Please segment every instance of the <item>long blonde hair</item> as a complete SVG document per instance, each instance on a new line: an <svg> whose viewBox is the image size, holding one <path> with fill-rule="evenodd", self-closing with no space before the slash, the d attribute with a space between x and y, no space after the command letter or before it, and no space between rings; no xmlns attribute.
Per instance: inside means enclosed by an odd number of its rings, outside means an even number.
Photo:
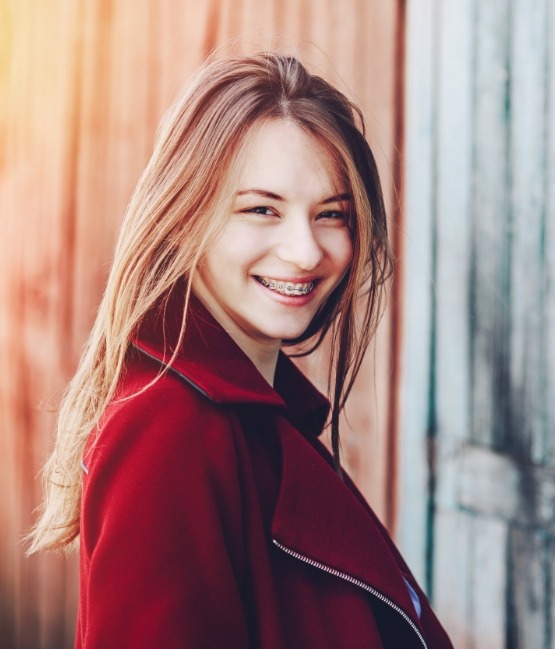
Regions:
<svg viewBox="0 0 555 649"><path fill-rule="evenodd" d="M392 265L382 193L375 161L364 136L364 124L361 113L346 97L321 78L310 74L296 58L274 52L209 60L194 77L162 121L151 158L128 206L115 252L112 268L96 319L76 373L67 388L58 416L55 448L43 471L45 498L41 515L30 535L30 553L42 549L71 548L79 533L81 490L81 459L86 442L110 401L114 398L132 336L148 313L168 294L178 281L191 279L207 245L214 239L229 213L249 132L267 119L285 118L294 122L324 145L340 167L353 197L352 234L354 253L351 269L299 340L288 343L306 342L309 352L317 347L331 326L334 343L330 369L333 384L331 425L334 456L339 467L338 418L379 318L382 287ZM366 305L357 310L362 286ZM182 337L185 330L185 310L182 322Z"/></svg>

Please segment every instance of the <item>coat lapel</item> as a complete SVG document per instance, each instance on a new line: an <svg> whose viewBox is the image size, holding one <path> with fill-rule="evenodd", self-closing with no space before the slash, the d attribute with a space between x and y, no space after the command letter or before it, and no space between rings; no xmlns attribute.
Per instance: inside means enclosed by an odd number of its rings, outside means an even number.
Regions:
<svg viewBox="0 0 555 649"><path fill-rule="evenodd" d="M286 423L279 426L282 446L282 479L271 530L274 542L313 561L360 581L379 592L403 610L420 631L422 627L417 617L398 565L382 533L368 512L346 484L342 482L332 467L324 461L318 450Z"/></svg>

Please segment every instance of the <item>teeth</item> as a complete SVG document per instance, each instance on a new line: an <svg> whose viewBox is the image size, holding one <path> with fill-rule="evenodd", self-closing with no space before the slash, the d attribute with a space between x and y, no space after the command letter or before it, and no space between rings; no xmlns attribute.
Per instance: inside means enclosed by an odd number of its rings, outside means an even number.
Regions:
<svg viewBox="0 0 555 649"><path fill-rule="evenodd" d="M300 296L308 294L314 289L314 282L302 283L286 283L266 277L256 277L261 284L270 289L281 294L289 296Z"/></svg>

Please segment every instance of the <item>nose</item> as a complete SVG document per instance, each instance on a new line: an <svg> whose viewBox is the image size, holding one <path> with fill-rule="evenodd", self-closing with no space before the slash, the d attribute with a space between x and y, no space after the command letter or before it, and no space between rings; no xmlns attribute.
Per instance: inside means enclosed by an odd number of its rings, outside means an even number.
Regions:
<svg viewBox="0 0 555 649"><path fill-rule="evenodd" d="M301 269L306 270L312 270L318 266L323 258L323 249L314 231L309 219L305 217L295 219L291 217L286 224L284 223L281 230L278 244L276 247L277 255L281 260L296 266Z"/></svg>

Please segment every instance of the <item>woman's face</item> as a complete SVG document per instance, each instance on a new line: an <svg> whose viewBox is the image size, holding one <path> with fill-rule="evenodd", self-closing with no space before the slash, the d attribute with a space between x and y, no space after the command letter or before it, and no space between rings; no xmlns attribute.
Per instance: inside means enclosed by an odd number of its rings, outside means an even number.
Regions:
<svg viewBox="0 0 555 649"><path fill-rule="evenodd" d="M303 334L320 306L328 297L346 273L352 258L352 243L348 224L350 198L336 166L322 146L293 123L285 120L273 120L263 124L253 137L232 212L220 235L208 248L193 282L193 290L237 343L251 358L262 351L277 352L283 339L294 339Z"/></svg>

